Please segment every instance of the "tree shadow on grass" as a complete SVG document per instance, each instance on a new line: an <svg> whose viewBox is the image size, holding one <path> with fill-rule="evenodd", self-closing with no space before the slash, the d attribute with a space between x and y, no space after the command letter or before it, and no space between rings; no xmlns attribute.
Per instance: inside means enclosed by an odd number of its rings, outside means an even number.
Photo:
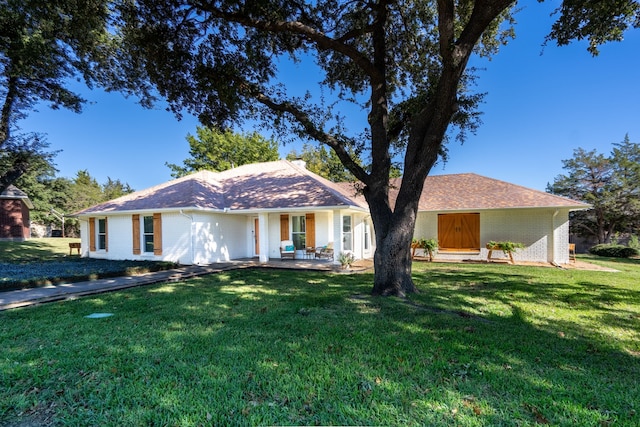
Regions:
<svg viewBox="0 0 640 427"><path fill-rule="evenodd" d="M1 262L17 263L26 263L42 261L51 261L67 257L64 253L55 252L49 244L34 240L26 240L28 241L12 242L10 241L0 242L0 249L2 252Z"/></svg>
<svg viewBox="0 0 640 427"><path fill-rule="evenodd" d="M6 361L6 381L22 377L10 385L13 394L27 395L41 403L56 402L59 422L70 424L157 424L272 425L276 424L489 425L529 425L546 421L554 425L596 425L616 421L618 425L632 425L636 418L638 358L567 328L563 323L538 325L517 305L518 297L528 297L527 274L468 274L446 270L423 278L435 283L413 299L418 304L445 307L452 312L468 310L491 321L479 322L474 318L422 310L399 299L364 296L370 289L371 275L349 276L312 273L243 271L198 278L184 283L166 284L40 307L51 321L26 323L19 313L5 316L3 325L22 324L20 334L31 337L30 341L7 335L0 359ZM482 312L480 304L490 300L510 308L504 315ZM81 317L95 310L113 312L115 316L97 321ZM556 293L541 288L538 297L544 304L553 302ZM84 355L63 363L68 354Z"/></svg>
<svg viewBox="0 0 640 427"><path fill-rule="evenodd" d="M527 274L525 270L495 269L488 271L481 271L456 268L452 269L437 269L416 274L416 282L420 283L421 293L411 298L426 305L447 308L463 309L470 313L491 316L498 312L508 315L515 306L528 307L529 321L539 321L538 327L543 327L542 323L549 323L549 328L595 338L602 333L593 327L615 327L637 332L640 328L639 312L631 307L640 307L640 293L631 287L623 285L614 286L607 283L614 273L592 272L577 275L571 272L562 272L556 271L557 275L547 275L542 280L534 274ZM628 346L638 346L636 339L629 339ZM562 316L552 314L557 311L563 311ZM566 320L553 320L561 317Z"/></svg>

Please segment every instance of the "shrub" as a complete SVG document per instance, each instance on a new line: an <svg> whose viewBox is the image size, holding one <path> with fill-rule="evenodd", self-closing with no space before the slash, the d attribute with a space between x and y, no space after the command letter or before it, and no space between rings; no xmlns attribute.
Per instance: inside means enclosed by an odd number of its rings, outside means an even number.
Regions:
<svg viewBox="0 0 640 427"><path fill-rule="evenodd" d="M411 247L412 249L412 257L415 257L415 249L419 248L423 250L426 255L427 253L429 257L429 261L433 261L433 257L437 252L439 248L438 242L436 238L426 239L423 238L419 239L413 238Z"/></svg>
<svg viewBox="0 0 640 427"><path fill-rule="evenodd" d="M350 251L346 251L344 252L340 252L338 259L338 260L343 268L348 268L355 262L355 258L354 254Z"/></svg>
<svg viewBox="0 0 640 427"><path fill-rule="evenodd" d="M594 255L605 257L627 258L639 255L640 253L637 249L621 245L607 244L599 244L590 248L589 252Z"/></svg>
<svg viewBox="0 0 640 427"><path fill-rule="evenodd" d="M497 241L489 241L486 245L487 250L488 249L501 250L506 253L515 253L516 250L525 248L524 244L519 242L503 241L495 242Z"/></svg>

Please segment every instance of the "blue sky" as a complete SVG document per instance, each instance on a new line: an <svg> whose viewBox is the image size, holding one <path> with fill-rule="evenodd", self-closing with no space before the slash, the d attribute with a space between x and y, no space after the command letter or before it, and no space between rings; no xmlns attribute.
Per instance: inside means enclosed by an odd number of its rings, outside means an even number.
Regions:
<svg viewBox="0 0 640 427"><path fill-rule="evenodd" d="M640 69L640 30L628 32L623 42L603 45L599 57L592 57L586 50L586 42L580 42L560 48L550 44L543 49L542 44L549 30L555 1L539 4L534 0L526 0L517 16L516 37L490 61L473 63L482 67L477 91L488 93L481 107L483 124L475 136L471 134L463 146L454 141L449 146L449 163L436 165L430 174L472 172L541 190L559 174L563 173L562 160L571 158L574 148L595 149L602 153L610 153L613 143L621 142L627 133L633 142L640 142L640 83L637 76ZM187 133L195 133L197 119L186 115L179 121L161 106L151 110L143 109L133 99L97 90L82 90L83 95L90 101L81 114L60 110L50 110L44 104L20 123L22 130L46 133L51 150L62 150L55 159L59 176L73 178L78 170L85 169L102 184L109 178L120 179L138 191L171 179L166 162L181 164L188 155ZM293 71L290 83L302 88L306 83L299 78L305 72ZM296 146L289 144L280 148L282 158ZM248 126L238 131L254 130Z"/></svg>

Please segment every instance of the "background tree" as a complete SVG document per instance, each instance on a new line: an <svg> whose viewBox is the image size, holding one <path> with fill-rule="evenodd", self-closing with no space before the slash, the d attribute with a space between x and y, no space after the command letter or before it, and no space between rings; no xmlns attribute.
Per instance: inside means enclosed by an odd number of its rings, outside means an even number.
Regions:
<svg viewBox="0 0 640 427"><path fill-rule="evenodd" d="M38 170L37 159L51 157L44 145L32 142L39 136L31 134L20 135L17 123L40 102L48 103L52 109L65 108L79 113L85 100L69 86L75 80L83 80L90 87L95 83L105 84L111 89L129 92L127 79L122 78L122 70L117 66L123 62L115 60L117 39L109 33L110 21L113 17L109 0L86 0L80 1L58 0L8 0L0 2L0 159L0 192L32 167Z"/></svg>
<svg viewBox="0 0 640 427"><path fill-rule="evenodd" d="M293 160L300 159L305 161L307 169L333 182L352 182L356 181L354 175L344 166L335 152L322 145L318 146L308 143L304 143L300 154L294 149L285 157L289 160ZM402 174L400 169L397 165L393 164L391 168L390 177L395 178L401 177ZM363 165L365 164L356 153L350 153L350 155L358 164Z"/></svg>
<svg viewBox="0 0 640 427"><path fill-rule="evenodd" d="M569 173L555 178L553 184L547 186L547 191L591 204L592 210L573 212L571 219L571 231L578 235L594 239L599 243L608 243L614 233L637 230L640 217L640 145L630 142L628 134L621 143L616 143L610 157L599 154L595 150L587 151L581 148L575 149L573 159L563 160L563 168Z"/></svg>
<svg viewBox="0 0 640 427"><path fill-rule="evenodd" d="M67 204L67 212L70 213L78 211L105 201L101 185L97 181L87 170L79 170L72 182L71 189L71 196Z"/></svg>
<svg viewBox="0 0 640 427"><path fill-rule="evenodd" d="M113 180L109 177L107 177L107 182L102 185L103 201L111 200L125 195L133 192L133 190L128 183L122 183L119 179Z"/></svg>
<svg viewBox="0 0 640 427"><path fill-rule="evenodd" d="M44 170L49 170L53 169L53 159L58 152L47 151L49 145L43 135L32 133L30 134L21 134L15 135L6 140L0 150L0 193L10 185L14 183L23 175L31 171L39 175Z"/></svg>
<svg viewBox="0 0 640 427"><path fill-rule="evenodd" d="M108 177L106 183L101 184L86 170L80 170L70 182L66 199L61 211L67 214L71 214L78 211L89 207L130 193L134 191L127 183L123 183L118 179L114 180ZM68 218L65 223L67 226L72 225L79 235L79 223L77 219L73 218Z"/></svg>
<svg viewBox="0 0 640 427"><path fill-rule="evenodd" d="M596 57L599 53L599 46L607 42L616 41L622 41L626 30L640 27L640 3L635 0L611 0L607 1L587 0L563 0L561 4L556 11L558 19L552 26L552 30L545 40L557 42L558 46L566 46L574 40L588 39L588 51ZM537 0L541 3L545 0Z"/></svg>
<svg viewBox="0 0 640 427"><path fill-rule="evenodd" d="M134 191L127 183L122 183L119 179L114 180L110 178L102 185L86 170L78 171L74 179L62 178L55 175L56 171L52 164L43 164L21 176L15 183L18 187L27 193L34 206L30 213L31 222L56 229L60 228L61 224L58 218L50 213L52 208L65 216L65 235L70 236L79 236L79 224L77 219L66 216L75 212L99 203L128 194Z"/></svg>
<svg viewBox="0 0 640 427"><path fill-rule="evenodd" d="M125 43L135 57L135 77L145 76L167 100L176 114L185 110L197 115L202 122L223 125L257 118L281 131L321 143L333 149L345 167L362 183L364 195L369 205L376 238L374 294L400 295L417 290L412 282L410 246L416 219L418 202L427 174L444 151L451 125L458 126L460 139L479 125L476 107L482 97L469 91L474 72L466 67L472 54L489 56L497 52L499 46L513 35L510 13L515 0L457 0L418 1L398 0L305 2L282 0L232 1L179 1L141 0L123 7ZM590 24L595 20L596 45L604 35L640 24L638 2L623 1L594 10L601 2L571 0L571 8L558 10L562 18L571 11L580 12L574 20L559 20L550 37L559 40L566 34L570 40L589 32ZM337 101L326 106L324 96L295 96L278 79L280 65L311 59L324 74L320 83ZM403 179L394 205L388 200L392 152L403 151ZM347 130L343 114L345 104L360 111L367 128L362 132ZM359 165L352 153L366 153L371 165Z"/></svg>
<svg viewBox="0 0 640 427"><path fill-rule="evenodd" d="M638 235L640 231L640 144L631 142L628 133L622 142L613 144L614 147L610 156L613 167L614 186L612 190L616 195L617 204L616 209L622 214L617 230Z"/></svg>
<svg viewBox="0 0 640 427"><path fill-rule="evenodd" d="M25 192L33 203L34 207L30 212L30 219L32 224L51 225L57 228L60 226L59 221L53 217L49 215L51 208L55 209L60 212L66 212L66 204L70 196L70 190L71 182L69 179L56 177L56 170L54 166L51 162L44 161L32 163L29 171L23 174L14 184Z"/></svg>
<svg viewBox="0 0 640 427"><path fill-rule="evenodd" d="M230 130L221 131L215 128L203 127L197 127L195 136L189 134L186 138L190 147L190 158L185 159L182 166L166 163L169 168L173 171L171 175L176 178L201 170L222 171L246 164L278 160L279 156L278 145L276 141L266 139L256 132L241 134L234 133Z"/></svg>
<svg viewBox="0 0 640 427"><path fill-rule="evenodd" d="M568 175L560 175L554 179L553 185L548 185L547 191L559 195L586 202L593 206L589 211L573 212L571 219L571 231L579 235L595 237L600 244L608 240L615 227L617 219L613 216L614 196L611 191L612 167L610 160L602 154L597 154L595 150L589 151L579 148L574 151L573 159L563 160L563 169L568 170Z"/></svg>
<svg viewBox="0 0 640 427"><path fill-rule="evenodd" d="M315 146L305 142L300 153L293 149L286 157L289 160L293 160L300 159L304 161L308 170L334 182L351 182L355 181L355 177L344 166L334 151L328 149L324 146Z"/></svg>

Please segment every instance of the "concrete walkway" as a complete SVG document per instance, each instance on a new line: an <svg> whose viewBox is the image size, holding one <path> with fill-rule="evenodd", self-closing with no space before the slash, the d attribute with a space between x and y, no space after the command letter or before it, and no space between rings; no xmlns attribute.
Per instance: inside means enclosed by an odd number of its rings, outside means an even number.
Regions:
<svg viewBox="0 0 640 427"><path fill-rule="evenodd" d="M39 304L49 302L76 298L81 296L90 295L157 283L182 281L194 277L232 270L250 268L259 268L290 269L316 271L338 271L335 265L327 261L305 260L273 260L266 263L261 263L253 259L247 259L203 266L186 266L179 268L165 271L155 272L134 276L127 276L72 283L68 283L28 289L0 292L0 311Z"/></svg>

